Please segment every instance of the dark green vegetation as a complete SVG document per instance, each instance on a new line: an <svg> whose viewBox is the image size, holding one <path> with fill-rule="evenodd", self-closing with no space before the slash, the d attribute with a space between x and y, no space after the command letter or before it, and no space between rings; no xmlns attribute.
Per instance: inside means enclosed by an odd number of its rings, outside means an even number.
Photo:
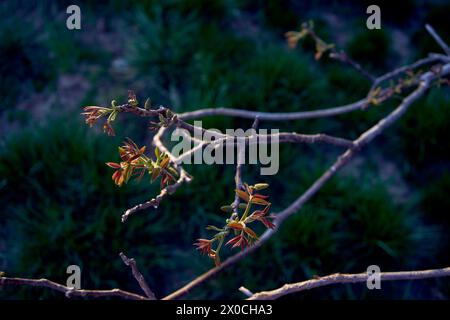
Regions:
<svg viewBox="0 0 450 320"><path fill-rule="evenodd" d="M64 283L66 265L77 264L82 267L82 287L87 288L120 288L140 291L117 254L121 251L134 258L159 298L211 267L211 261L196 252L192 244L198 237L207 237L206 225L223 223L224 215L218 208L233 201L233 166L192 166L187 168L196 178L156 210L150 209L130 218L125 225L119 221L123 210L155 195L158 189L147 181L116 188L110 178L112 172L103 163L119 159L115 149L126 135L147 146L150 134L144 120L126 116L121 118L116 138L110 138L84 126L80 114L82 105L107 104L112 98L122 102L128 89L134 89L142 101L147 95L157 104L172 106L177 112L201 107L226 106L265 111L296 111L343 104L361 98L368 91L369 83L357 73L325 58L316 63L308 43L293 51L288 50L283 38L283 32L299 27L301 21L315 19L318 31L327 41L334 42L377 74L437 49L428 39L422 24L431 21L445 39L450 40L448 22L449 6L407 1L408 14L395 21L392 7L385 4L386 22L381 33L365 30L365 6L351 6L351 0L339 6L328 0L305 5L292 1L210 1L157 1L113 1L108 5L90 1L82 2L82 31L68 31L65 27L65 9L69 2L31 4L9 1L0 5L0 141L0 268L10 276L45 277ZM262 249L204 286L193 291L189 298L240 298L239 285L256 291L335 272L362 272L371 264L379 264L382 270L441 267L449 264L450 162L450 100L448 88L436 88L415 104L404 118L355 159L353 166L337 176ZM321 147L281 146L280 172L277 176L260 178L256 166L244 168L244 179L250 182L268 182L274 209L282 209L303 192L337 155L335 149ZM449 281L428 280L424 281L384 284L381 292L368 292L363 285L322 288L295 297L300 298L449 298ZM323 132L352 138L395 106L396 100L387 104L333 119L261 124L303 132ZM63 297L50 291L26 288L2 288L0 298L26 298ZM226 118L206 118L203 125L221 129L251 126L251 121ZM25 24L13 23L24 18Z"/></svg>

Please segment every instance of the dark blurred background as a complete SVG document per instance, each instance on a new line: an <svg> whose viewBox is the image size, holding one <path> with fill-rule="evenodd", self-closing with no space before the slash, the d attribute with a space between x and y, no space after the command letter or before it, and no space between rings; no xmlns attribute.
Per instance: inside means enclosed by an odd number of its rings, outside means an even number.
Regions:
<svg viewBox="0 0 450 320"><path fill-rule="evenodd" d="M366 79L347 67L325 58L315 62L312 44L307 41L294 50L288 50L283 33L298 29L303 21L314 20L317 33L344 50L376 75L440 50L423 27L430 22L445 40L450 43L450 4L446 1L289 1L209 0L114 1L1 1L0 10L0 267L8 276L46 278L65 283L67 265L76 264L82 268L82 288L114 288L141 291L117 254L121 251L134 258L159 298L212 267L212 261L196 252L192 244L197 238L209 236L204 226L223 223L224 215L218 208L233 201L233 166L187 166L195 178L158 208L139 213L123 224L119 220L124 209L153 197L159 189L146 180L119 188L113 185L105 161L118 161L117 147L126 136L150 147L151 134L144 119L124 115L116 122L117 137L105 137L100 126L89 130L80 114L84 105L107 105L114 99L124 103L129 88L135 90L141 102L149 96L155 104L170 105L176 113L206 107L233 107L264 111L294 111L330 107L352 102L365 96L370 86ZM448 88L434 88L410 108L406 115L359 155L353 162L333 179L261 249L206 284L192 291L187 298L244 298L238 289L242 284L253 291L275 288L285 283L337 272L362 272L375 263L384 271L445 267L449 265L450 183L450 96ZM279 175L260 177L257 166L244 167L244 180L250 183L268 182L274 210L282 209L302 193L339 154L335 147L281 145ZM449 280L431 280L382 283L382 290L367 290L364 284L327 287L285 297L289 299L449 299ZM329 119L262 124L262 126L306 133L323 132L352 139L395 107L400 98L383 105ZM0 288L0 299L64 299L63 295L42 288ZM250 120L206 117L202 125L221 129L251 126ZM376 3L382 8L382 30L371 31L366 28L366 6ZM81 30L66 29L66 7L74 3L81 7Z"/></svg>

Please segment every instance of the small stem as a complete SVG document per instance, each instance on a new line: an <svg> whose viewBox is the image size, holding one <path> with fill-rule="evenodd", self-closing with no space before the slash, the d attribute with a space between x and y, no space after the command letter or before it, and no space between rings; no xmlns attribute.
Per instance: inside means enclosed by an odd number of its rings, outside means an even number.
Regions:
<svg viewBox="0 0 450 320"><path fill-rule="evenodd" d="M220 239L219 243L216 249L216 254L219 254L219 252L221 248L225 238L223 235Z"/></svg>
<svg viewBox="0 0 450 320"><path fill-rule="evenodd" d="M252 197L250 194L249 200L248 202L245 210L242 217L241 217L240 221L245 221L250 210Z"/></svg>

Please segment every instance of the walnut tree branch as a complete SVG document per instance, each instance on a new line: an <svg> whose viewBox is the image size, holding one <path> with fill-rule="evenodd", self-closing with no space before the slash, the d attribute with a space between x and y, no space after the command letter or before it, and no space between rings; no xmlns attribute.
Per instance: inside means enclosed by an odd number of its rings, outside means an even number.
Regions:
<svg viewBox="0 0 450 320"><path fill-rule="evenodd" d="M433 38L443 50L446 54L448 56L450 56L450 48L436 32L432 26L428 24L426 24L425 27L426 29L430 34Z"/></svg>
<svg viewBox="0 0 450 320"><path fill-rule="evenodd" d="M117 297L125 299L140 300L146 300L149 298L137 294L125 291L120 289L102 290L94 290L76 289L68 287L46 279L28 279L20 278L0 277L0 287L3 285L22 286L43 287L51 289L60 292L64 293L67 298L76 297L103 298L101 297Z"/></svg>
<svg viewBox="0 0 450 320"><path fill-rule="evenodd" d="M143 291L150 300L156 300L155 294L152 291L146 282L145 279L142 274L139 270L136 263L135 259L131 258L131 259L121 252L120 251L119 255L124 263L126 265L130 267L131 268L133 277L134 277L140 286Z"/></svg>
<svg viewBox="0 0 450 320"><path fill-rule="evenodd" d="M403 99L402 103L388 115L362 134L354 141L354 145L338 157L331 167L327 170L299 197L286 208L276 215L274 222L276 228L267 230L253 246L249 247L225 260L221 265L211 269L193 280L181 288L163 298L167 300L174 299L178 299L189 293L189 291L205 282L225 269L236 263L256 250L276 233L283 221L301 209L305 203L313 197L322 187L325 183L329 180L343 167L347 164L359 149L371 141L377 136L394 123L406 112L410 105L422 96L430 86L431 82L441 75L446 75L450 73L450 62L441 69L440 75L436 75L433 71L428 71L420 77L420 83L416 90Z"/></svg>
<svg viewBox="0 0 450 320"><path fill-rule="evenodd" d="M258 292L249 296L246 300L273 300L285 295L328 285L351 283L366 282L368 278L368 274L367 273L351 274L341 274L339 273L313 279L301 282L286 284L279 288L274 290ZM433 278L446 277L450 277L450 267L446 268L426 270L393 272L384 272L380 273L380 281L392 281L409 280ZM241 291L248 296L248 292L244 292L241 286L240 291Z"/></svg>

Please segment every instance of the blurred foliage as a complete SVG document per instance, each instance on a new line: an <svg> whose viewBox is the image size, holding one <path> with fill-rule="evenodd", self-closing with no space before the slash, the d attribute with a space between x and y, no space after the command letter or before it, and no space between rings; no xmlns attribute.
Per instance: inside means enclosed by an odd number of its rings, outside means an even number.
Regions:
<svg viewBox="0 0 450 320"><path fill-rule="evenodd" d="M450 119L450 110L448 106L450 102L450 92L444 88L435 88L430 91L428 95L414 104L401 122L400 133L402 137L402 148L407 160L412 166L409 170L412 174L426 179L428 177L423 175L423 171L417 172L415 168L421 168L422 170L427 167L433 171L441 171L449 168L444 164L450 160L450 146L447 138L450 133L450 129L449 125Z"/></svg>
<svg viewBox="0 0 450 320"><path fill-rule="evenodd" d="M386 63L389 59L392 52L390 35L385 29L375 30L369 30L365 29L359 33L355 34L349 44L347 49L349 54L354 60L370 66L374 69L378 69L386 65Z"/></svg>
<svg viewBox="0 0 450 320"><path fill-rule="evenodd" d="M2 98L2 103L0 107L0 112L4 109L12 109L17 102L19 96L27 91L41 91L53 77L55 71L51 65L44 46L36 41L37 32L34 31L21 24L17 24L13 17L6 17L3 13L0 16L0 61L3 61L0 65L0 95ZM44 64L48 67L43 68Z"/></svg>
<svg viewBox="0 0 450 320"><path fill-rule="evenodd" d="M8 135L0 136L0 269L12 276L47 278L65 283L67 265L78 264L82 269L82 287L87 288L121 288L141 292L118 256L121 251L135 259L159 298L211 267L210 259L198 255L191 243L208 234L204 226L221 222L225 215L218 209L233 200L233 166L186 166L195 179L158 207L141 212L122 225L119 218L124 210L155 195L158 190L147 181L116 188L110 178L112 171L103 163L118 160L116 146L128 135L140 144L149 144L150 133L144 130L147 121L127 116L121 116L116 138L108 138L85 126L74 111L59 103L51 104L48 111L29 97L36 93L52 95L62 74L81 75L91 86L75 102L81 105L106 104L113 99L124 99L127 89L135 89L140 100L149 96L155 104L171 105L177 112L215 106L279 112L306 110L354 102L365 95L371 84L356 72L328 58L314 62L312 43L304 42L297 50L287 50L283 32L297 29L302 21L314 18L316 30L326 41L335 42L363 65L380 74L397 59L391 33L399 24L414 48L404 53L407 60L438 50L423 29L423 23L430 22L446 39L447 5L422 5L420 1L407 1L396 23L393 13L400 4L383 2L382 17L387 16L386 29L370 31L360 27L365 16L365 2L344 1L283 2L271 1L156 1L79 1L83 14L82 31L67 31L63 11L71 1L29 3L25 1L3 3L0 12L0 60L8 62L0 64L0 115L7 109L16 112L2 123ZM403 119L364 152L365 164L335 177L263 247L247 259L191 293L187 298L242 298L237 290L242 284L254 291L274 288L284 283L336 272L362 272L369 264L379 264L382 270L438 267L448 263L448 203L449 175L448 124L450 120L448 88L436 88L411 107ZM334 159L338 152L331 147L281 145L280 150L280 172L277 176L259 177L259 167L246 166L243 180L269 182L275 211L282 209L308 187ZM386 284L381 292L369 292L362 286L352 285L320 289L292 296L286 299L431 298L448 297L450 289L441 280L426 282ZM384 105L330 119L276 123L279 129L311 133L323 132L353 138L395 106L398 99ZM399 199L383 179L383 157L392 158L400 180L407 185L407 200ZM64 298L60 294L33 288L2 288L0 298ZM210 117L203 119L203 126L221 129L251 126L251 120ZM26 20L29 25L13 23L18 18ZM333 12L337 22L322 12ZM16 109L18 103L28 105L27 109ZM34 114L44 115L43 120L34 120ZM19 130L11 125L19 120Z"/></svg>
<svg viewBox="0 0 450 320"><path fill-rule="evenodd" d="M427 11L423 20L425 24L426 23L432 25L435 30L439 30L439 34L444 40L448 42L450 38L450 22L448 18L447 18L450 14L450 4L446 3L442 3L434 6L431 6L428 11ZM414 34L411 38L411 42L417 46L417 56L423 56L431 52L441 52L441 50L437 43L435 42L423 28L419 28Z"/></svg>

